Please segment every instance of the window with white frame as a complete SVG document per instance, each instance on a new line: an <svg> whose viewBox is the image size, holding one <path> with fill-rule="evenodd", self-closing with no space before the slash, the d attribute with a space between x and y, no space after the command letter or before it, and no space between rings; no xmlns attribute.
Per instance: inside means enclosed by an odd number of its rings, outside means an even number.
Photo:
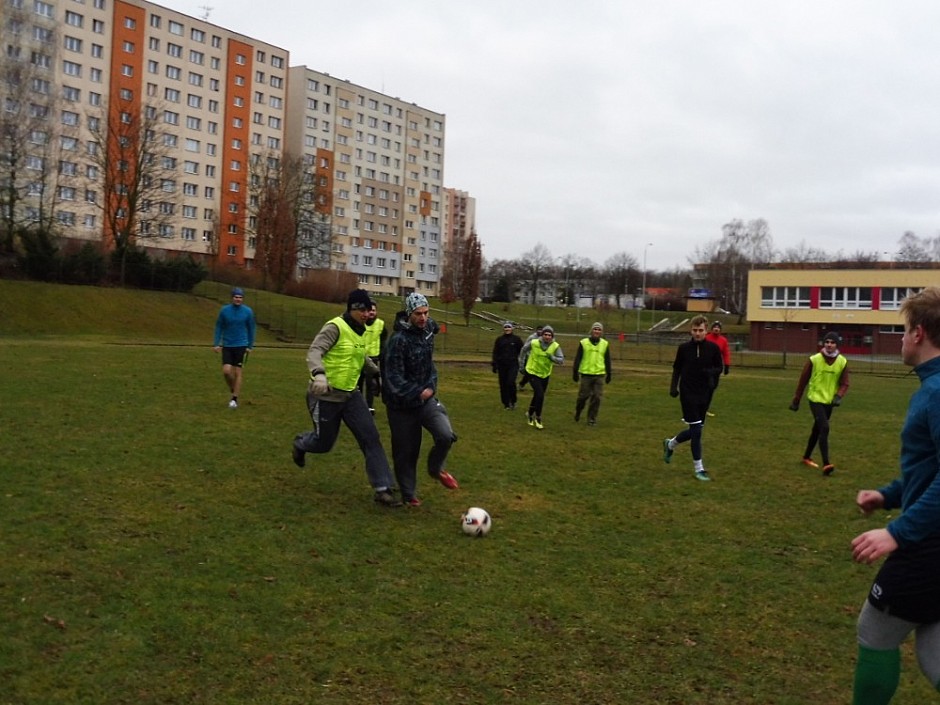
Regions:
<svg viewBox="0 0 940 705"><path fill-rule="evenodd" d="M767 286L761 288L761 308L810 308L810 287Z"/></svg>
<svg viewBox="0 0 940 705"><path fill-rule="evenodd" d="M872 309L872 287L820 287L819 309Z"/></svg>
<svg viewBox="0 0 940 705"><path fill-rule="evenodd" d="M922 290L922 287L881 287L880 310L898 310L905 298Z"/></svg>

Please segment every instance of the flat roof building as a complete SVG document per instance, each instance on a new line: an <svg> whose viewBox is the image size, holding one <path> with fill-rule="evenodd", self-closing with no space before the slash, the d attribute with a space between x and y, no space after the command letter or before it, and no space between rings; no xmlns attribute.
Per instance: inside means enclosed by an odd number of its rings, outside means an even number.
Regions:
<svg viewBox="0 0 940 705"><path fill-rule="evenodd" d="M748 277L747 316L750 323L749 347L753 350L811 350L819 346L825 332L835 329L844 341L840 347L845 353L886 355L899 354L903 325L899 307L905 297L940 281L940 264L925 265L921 268L900 268L894 263L878 263L871 268L836 268L830 265L779 266L772 268L751 270Z"/></svg>

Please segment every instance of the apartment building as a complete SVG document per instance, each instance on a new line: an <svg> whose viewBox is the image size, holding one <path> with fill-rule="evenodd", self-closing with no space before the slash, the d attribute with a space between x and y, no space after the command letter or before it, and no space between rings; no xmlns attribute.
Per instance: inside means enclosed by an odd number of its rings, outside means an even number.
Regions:
<svg viewBox="0 0 940 705"><path fill-rule="evenodd" d="M836 330L844 340L839 349L848 354L898 355L904 330L900 307L905 296L937 283L939 273L935 265L924 264L914 268L902 268L894 263L872 263L870 268L837 268L830 265L782 265L772 268L749 271L747 290L747 314L750 324L749 347L754 350L816 351L827 331Z"/></svg>
<svg viewBox="0 0 940 705"><path fill-rule="evenodd" d="M472 233L476 233L476 200L468 192L453 188L444 188L444 226L443 233L445 250L450 249L453 244L467 237Z"/></svg>
<svg viewBox="0 0 940 705"><path fill-rule="evenodd" d="M6 71L27 69L19 95L5 95L2 119L22 122L23 168L15 178L22 197L12 207L21 222L44 222L69 238L116 243L131 233L141 247L185 253L252 268L258 244L258 186L286 159L299 157L316 182L316 245L300 249L298 271L328 267L356 272L362 286L375 294L438 293L446 241L473 230L474 201L464 192L443 189L445 115L301 66L289 67L289 51L143 0L0 0L6 6L2 26ZM17 170L0 163L0 184Z"/></svg>
<svg viewBox="0 0 940 705"><path fill-rule="evenodd" d="M30 73L28 94L4 104L5 111L21 110L30 122L28 141L32 149L24 182L23 216L28 222L51 210L62 234L74 238L114 240L129 221L139 245L164 250L189 252L244 266L255 254L250 217L252 161L278 160L283 149L289 51L142 0L1 0L7 5L2 35L8 68L14 60L26 64ZM135 174L143 174L144 186L137 193L127 186Z"/></svg>
<svg viewBox="0 0 940 705"><path fill-rule="evenodd" d="M326 192L322 197L329 205L330 219L329 267L356 272L361 286L374 294L401 295L416 291L429 295L438 294L444 243L443 182L445 127L444 115L302 66L289 68L286 152L316 166L317 179ZM302 268L316 263L301 261Z"/></svg>

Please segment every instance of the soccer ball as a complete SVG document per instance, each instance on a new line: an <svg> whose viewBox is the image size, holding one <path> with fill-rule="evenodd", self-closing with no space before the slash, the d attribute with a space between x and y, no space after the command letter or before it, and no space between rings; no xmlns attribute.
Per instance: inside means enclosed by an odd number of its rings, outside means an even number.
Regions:
<svg viewBox="0 0 940 705"><path fill-rule="evenodd" d="M478 507L470 507L462 516L461 524L463 532L470 536L479 537L483 537L489 532L492 525L492 521L489 514L483 509Z"/></svg>

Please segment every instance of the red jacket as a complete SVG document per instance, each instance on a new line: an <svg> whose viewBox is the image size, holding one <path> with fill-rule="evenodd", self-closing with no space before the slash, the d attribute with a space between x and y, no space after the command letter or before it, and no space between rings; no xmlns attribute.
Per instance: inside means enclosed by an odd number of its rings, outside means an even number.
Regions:
<svg viewBox="0 0 940 705"><path fill-rule="evenodd" d="M715 343L720 349L724 366L730 366L731 358L729 345L726 337L719 333L710 332L706 334L705 339Z"/></svg>

